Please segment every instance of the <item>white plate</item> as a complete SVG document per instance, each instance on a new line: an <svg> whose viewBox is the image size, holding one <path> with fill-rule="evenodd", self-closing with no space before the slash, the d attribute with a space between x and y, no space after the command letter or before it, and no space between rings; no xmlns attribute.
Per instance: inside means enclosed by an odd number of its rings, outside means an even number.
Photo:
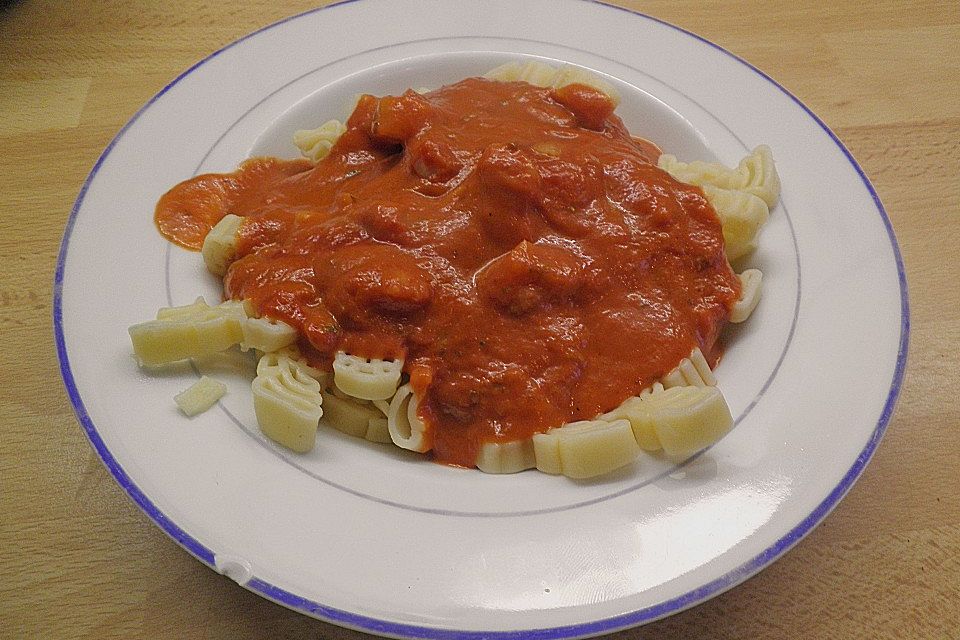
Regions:
<svg viewBox="0 0 960 640"><path fill-rule="evenodd" d="M579 637L641 624L696 604L746 579L776 559L825 517L861 473L885 429L902 379L908 332L906 287L899 253L887 216L859 167L823 123L774 81L741 60L696 36L643 15L581 0L362 1L306 13L265 28L217 52L182 74L139 111L108 146L85 183L67 225L56 276L55 327L62 374L81 423L106 466L147 515L196 557L270 600L342 625L400 637L512 638L536 629L540 638ZM247 374L228 375L230 391L219 407L190 421L177 414L171 398L195 377L194 371L155 377L139 371L130 355L127 326L152 317L158 307L219 295L219 284L202 269L198 255L169 246L152 226L153 205L166 188L199 172L231 169L252 152L293 156L292 130L344 115L354 92L392 93L410 86L435 86L484 71L505 60L529 57L568 62L608 75L625 96L619 111L633 132L652 139L683 159L716 159L733 164L757 143L769 144L776 156L784 191L751 261L764 270L764 300L748 323L732 333L717 377L738 422L729 436L679 469L650 456L612 478L580 483L531 472L502 477L448 468L323 429L314 453L291 456L263 439L254 424Z"/></svg>

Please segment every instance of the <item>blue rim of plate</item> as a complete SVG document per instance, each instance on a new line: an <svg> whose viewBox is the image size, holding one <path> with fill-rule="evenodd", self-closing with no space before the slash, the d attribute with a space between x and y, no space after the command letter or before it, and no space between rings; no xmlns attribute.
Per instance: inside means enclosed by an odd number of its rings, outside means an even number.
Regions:
<svg viewBox="0 0 960 640"><path fill-rule="evenodd" d="M466 631L389 622L330 607L299 596L258 578L253 578L242 586L274 602L333 623L358 630L404 638L427 638L437 640L502 640L575 638L609 633L654 621L701 603L733 587L754 575L784 554L818 525L850 490L867 465L885 432L901 389L907 358L910 328L908 292L903 260L890 220L875 190L856 160L830 128L799 99L768 75L740 57L701 36L652 16L596 0L579 0L608 9L618 10L659 24L693 38L742 64L781 91L814 120L837 146L857 173L872 198L885 227L895 259L900 287L901 325L897 359L889 392L875 428L863 449L838 484L816 508L795 527L755 557L731 571L685 594L640 610L591 622L541 629L510 631ZM215 553L187 533L158 509L125 472L104 443L89 415L77 388L68 357L63 330L62 301L64 271L69 242L79 211L90 185L117 142L151 105L193 71L227 50L259 34L308 15L361 1L347 0L340 3L310 10L282 19L235 40L192 65L164 87L136 112L104 149L83 184L67 221L56 264L53 292L53 324L61 376L77 417L93 447L112 476L139 508L164 532L195 557L216 571Z"/></svg>

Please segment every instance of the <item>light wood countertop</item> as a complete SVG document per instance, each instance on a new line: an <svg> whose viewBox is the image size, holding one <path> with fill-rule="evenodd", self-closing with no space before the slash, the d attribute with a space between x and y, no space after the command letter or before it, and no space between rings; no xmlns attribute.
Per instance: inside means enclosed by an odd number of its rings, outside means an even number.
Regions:
<svg viewBox="0 0 960 640"><path fill-rule="evenodd" d="M26 0L0 3L0 204L0 320L3 362L0 374L0 638L361 638L365 635L322 623L263 600L197 562L167 537L128 500L90 448L60 382L51 326L52 281L60 239L74 199L100 152L141 105L192 63L252 30L316 5L302 0L215 2L210 0L69 2ZM753 63L799 97L837 133L866 171L886 207L901 246L910 288L912 327L909 363L900 401L885 438L860 481L826 521L789 553L743 585L672 618L610 636L620 638L960 638L960 354L960 4L946 2L801 2L781 0L743 3L619 0L624 5L695 32Z"/></svg>

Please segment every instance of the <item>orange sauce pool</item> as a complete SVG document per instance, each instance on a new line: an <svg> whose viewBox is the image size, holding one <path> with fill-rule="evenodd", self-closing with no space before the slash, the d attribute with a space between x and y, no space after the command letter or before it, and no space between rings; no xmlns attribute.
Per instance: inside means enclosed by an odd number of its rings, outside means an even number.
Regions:
<svg viewBox="0 0 960 640"><path fill-rule="evenodd" d="M315 365L327 367L338 349L364 357L405 358L404 369L421 398L420 415L431 430L435 461L472 467L481 443L522 439L573 420L590 418L615 407L673 369L696 346L715 362L717 337L741 288L725 257L720 222L700 189L678 182L656 167L657 147L629 135L606 95L580 84L557 90L472 78L429 93L382 97L363 96L329 156L318 163L261 158L248 159L235 173L200 175L175 187L158 202L155 219L163 235L184 247L199 248L208 230L227 212L243 216L237 257L224 279L227 297L251 299L260 314L289 323L301 331L301 346Z"/></svg>

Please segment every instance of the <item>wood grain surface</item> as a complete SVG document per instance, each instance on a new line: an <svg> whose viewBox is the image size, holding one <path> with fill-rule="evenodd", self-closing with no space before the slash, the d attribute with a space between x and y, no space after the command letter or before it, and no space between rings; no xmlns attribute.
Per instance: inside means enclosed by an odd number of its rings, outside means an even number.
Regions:
<svg viewBox="0 0 960 640"><path fill-rule="evenodd" d="M315 621L259 598L197 562L162 533L128 500L89 447L60 383L51 327L52 274L65 221L82 183L103 148L143 103L193 62L258 27L316 5L302 0L217 1L97 0L78 2L23 0L0 4L0 359L0 638L316 638L355 639L368 636ZM960 5L956 2L802 2L787 0L742 3L659 0L647 2L621 0L622 4L695 32L741 56L783 84L823 118L859 160L887 208L902 249L910 287L912 330L909 363L900 401L884 441L860 481L828 519L784 558L737 588L669 619L610 636L620 639L865 638L960 638L960 356L960 55Z"/></svg>

